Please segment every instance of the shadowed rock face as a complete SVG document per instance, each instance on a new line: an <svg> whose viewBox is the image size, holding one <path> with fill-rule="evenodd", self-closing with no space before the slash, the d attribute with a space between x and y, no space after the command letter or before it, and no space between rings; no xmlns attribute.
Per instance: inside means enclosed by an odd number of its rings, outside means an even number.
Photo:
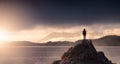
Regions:
<svg viewBox="0 0 120 64"><path fill-rule="evenodd" d="M67 52L65 52L61 58L61 60L54 61L53 64L112 64L114 63L110 63L112 62L108 60L105 56L103 52L97 52L92 43L93 42L88 40L84 40L80 43L79 43L73 47L69 48Z"/></svg>

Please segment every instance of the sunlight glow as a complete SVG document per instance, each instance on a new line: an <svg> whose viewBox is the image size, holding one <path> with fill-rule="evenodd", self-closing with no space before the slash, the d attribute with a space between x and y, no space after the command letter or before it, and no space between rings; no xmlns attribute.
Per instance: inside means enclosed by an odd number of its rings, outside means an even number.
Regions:
<svg viewBox="0 0 120 64"><path fill-rule="evenodd" d="M5 30L0 30L0 43L2 43L2 42L7 40L7 35Z"/></svg>

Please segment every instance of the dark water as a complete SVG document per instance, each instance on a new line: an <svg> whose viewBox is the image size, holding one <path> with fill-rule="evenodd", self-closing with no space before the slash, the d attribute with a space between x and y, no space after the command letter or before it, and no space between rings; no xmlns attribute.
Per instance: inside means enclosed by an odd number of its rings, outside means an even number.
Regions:
<svg viewBox="0 0 120 64"><path fill-rule="evenodd" d="M34 46L30 47L32 46L29 46L25 47L0 47L0 64L50 64L55 60L61 59L60 58L65 51L70 47L66 46L58 46L60 47L56 46L58 47L54 46L48 46L42 47L43 46L38 47L40 46L35 47L37 46ZM104 46L95 47L98 49L96 50L103 51L104 51L106 56L115 63L120 64L120 46L110 46L108 47Z"/></svg>

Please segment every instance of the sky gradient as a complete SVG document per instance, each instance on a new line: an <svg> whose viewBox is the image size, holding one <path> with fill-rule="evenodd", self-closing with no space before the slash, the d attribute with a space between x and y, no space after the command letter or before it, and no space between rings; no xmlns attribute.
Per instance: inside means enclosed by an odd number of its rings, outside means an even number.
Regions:
<svg viewBox="0 0 120 64"><path fill-rule="evenodd" d="M86 28L88 32L88 38L92 39L107 35L120 35L120 1L118 0L76 0L0 0L0 30L3 37L4 35L5 39L5 40L10 41L15 40L15 41L19 40L23 40L39 42L47 41L51 40L52 41L63 40L67 40L74 41L82 38L82 34L81 33L84 27L85 28ZM5 35L2 34L4 33Z"/></svg>

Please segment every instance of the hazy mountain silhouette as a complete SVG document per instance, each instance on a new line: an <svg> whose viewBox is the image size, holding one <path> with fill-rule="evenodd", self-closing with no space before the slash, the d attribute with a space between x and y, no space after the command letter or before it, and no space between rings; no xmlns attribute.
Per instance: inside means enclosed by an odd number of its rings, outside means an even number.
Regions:
<svg viewBox="0 0 120 64"><path fill-rule="evenodd" d="M42 43L38 43L27 41L11 41L13 42L9 42L3 43L3 45L8 46L37 46L42 45Z"/></svg>
<svg viewBox="0 0 120 64"><path fill-rule="evenodd" d="M115 45L115 46L119 45L120 47L120 36L114 35L108 35L110 36L105 36L98 39L93 40L93 43L96 45Z"/></svg>
<svg viewBox="0 0 120 64"><path fill-rule="evenodd" d="M75 42L65 41L58 41L54 42L50 41L45 43L40 43L25 41L16 41L5 43L6 45L17 46L69 46L77 44L78 41L82 41L83 40L79 40ZM93 41L93 44L100 46L120 46L120 36L114 35L109 35L107 36L102 37L100 38L91 40Z"/></svg>
<svg viewBox="0 0 120 64"><path fill-rule="evenodd" d="M43 42L51 40L49 39L58 38L66 38L77 37L81 37L78 35L81 35L81 33L71 33L63 32L61 33L57 32L53 32L49 34L48 35L39 41Z"/></svg>

